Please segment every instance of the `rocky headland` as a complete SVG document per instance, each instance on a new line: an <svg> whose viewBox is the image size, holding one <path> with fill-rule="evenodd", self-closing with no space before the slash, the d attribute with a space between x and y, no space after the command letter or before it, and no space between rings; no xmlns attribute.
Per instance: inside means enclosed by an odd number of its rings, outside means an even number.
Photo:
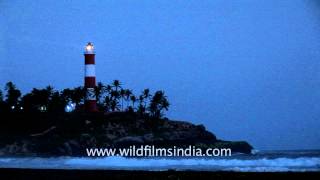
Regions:
<svg viewBox="0 0 320 180"><path fill-rule="evenodd" d="M233 153L251 153L252 147L250 144L244 141L227 141L218 139L214 134L210 132L202 125L195 125L191 123L183 121L174 121L166 118L156 119L140 116L135 113L123 112L114 112L112 113L64 113L60 114L40 113L34 113L30 114L24 113L11 113L3 115L0 138L0 155L5 156L86 156L86 148L128 147L132 145L153 145L157 147L186 147L190 145L201 148L231 148Z"/></svg>

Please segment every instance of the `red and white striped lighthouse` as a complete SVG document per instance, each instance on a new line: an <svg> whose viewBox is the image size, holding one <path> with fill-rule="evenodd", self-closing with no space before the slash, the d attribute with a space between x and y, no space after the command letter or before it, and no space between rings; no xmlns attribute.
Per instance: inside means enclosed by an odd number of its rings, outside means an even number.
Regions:
<svg viewBox="0 0 320 180"><path fill-rule="evenodd" d="M85 48L85 54L84 52L85 60L85 79L84 86L86 91L85 104L85 111L88 112L96 112L97 110L96 102L95 89L96 85L95 68L95 56L94 47L92 43L90 42L89 41Z"/></svg>

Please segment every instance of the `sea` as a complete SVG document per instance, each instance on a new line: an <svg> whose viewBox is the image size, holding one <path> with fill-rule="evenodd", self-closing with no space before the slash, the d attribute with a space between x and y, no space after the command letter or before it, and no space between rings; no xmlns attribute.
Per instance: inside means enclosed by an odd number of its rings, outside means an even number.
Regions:
<svg viewBox="0 0 320 180"><path fill-rule="evenodd" d="M187 170L198 171L225 171L248 172L303 172L320 171L320 150L305 150L301 151L257 151L253 154L249 155L243 154L238 154L227 157L211 157L202 158L196 157L180 158L165 158L159 157L155 158L151 157L145 158L128 158L115 156L113 157L101 157L97 158L85 157L23 157L0 157L0 168L19 168L42 169L79 169L90 170L95 169L104 170L139 170L162 171L170 170L183 171Z"/></svg>

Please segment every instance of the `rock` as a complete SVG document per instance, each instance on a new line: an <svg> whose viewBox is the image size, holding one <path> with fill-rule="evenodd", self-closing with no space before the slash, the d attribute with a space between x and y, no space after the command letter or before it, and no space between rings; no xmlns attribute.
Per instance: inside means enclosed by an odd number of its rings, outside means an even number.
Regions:
<svg viewBox="0 0 320 180"><path fill-rule="evenodd" d="M67 155L72 155L72 149L69 143L67 142L64 143L64 148L63 148Z"/></svg>
<svg viewBox="0 0 320 180"><path fill-rule="evenodd" d="M106 134L106 138L109 140L114 140L118 137L112 134Z"/></svg>
<svg viewBox="0 0 320 180"><path fill-rule="evenodd" d="M248 154L250 154L253 148L250 144L244 141L219 141L215 143L214 142L213 147L220 148L228 148L232 149L232 153L236 153L238 152Z"/></svg>
<svg viewBox="0 0 320 180"><path fill-rule="evenodd" d="M153 143L155 138L154 135L155 134L149 133L147 135L146 133L143 137L144 142L147 143Z"/></svg>
<svg viewBox="0 0 320 180"><path fill-rule="evenodd" d="M72 155L70 156L80 154L81 152L80 146L78 142L74 140L70 140L70 141L64 143L64 147L65 151L67 154L68 155Z"/></svg>
<svg viewBox="0 0 320 180"><path fill-rule="evenodd" d="M2 155L31 154L56 156L61 155L83 156L86 148L90 148L94 147L103 148L111 146L114 147L124 147L132 145L144 145L142 144L154 145L158 147L166 147L195 145L201 148L215 147L222 148L231 148L233 152L250 153L253 147L245 141L237 142L217 140L216 136L212 133L206 130L205 126L201 125L195 125L188 122L178 121L174 121L167 119L149 119L137 118L135 115L118 112L117 114L95 115L90 118L90 114L82 115L75 114L68 119L69 127L63 123L54 125L55 129L47 133L43 133L36 136L27 136L15 141L1 141L0 150ZM66 135L65 132L71 129L73 130ZM83 126L80 125L76 122L83 122ZM88 128L88 123L91 126Z"/></svg>
<svg viewBox="0 0 320 180"><path fill-rule="evenodd" d="M127 136L122 138L121 138L114 141L115 144L119 146L128 145L137 145L144 144L143 136Z"/></svg>

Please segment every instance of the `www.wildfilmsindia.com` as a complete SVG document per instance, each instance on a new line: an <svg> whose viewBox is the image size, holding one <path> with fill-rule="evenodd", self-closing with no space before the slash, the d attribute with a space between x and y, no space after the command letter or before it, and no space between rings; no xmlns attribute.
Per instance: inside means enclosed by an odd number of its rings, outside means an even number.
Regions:
<svg viewBox="0 0 320 180"><path fill-rule="evenodd" d="M210 148L204 149L194 147L196 146L191 146L191 145L185 148L180 148L175 146L171 148L156 148L155 146L151 145L142 145L137 147L134 145L127 148L86 148L86 152L88 157L98 157L113 156L136 157L147 157L145 156L154 157L204 157L231 156L232 153L230 148Z"/></svg>

